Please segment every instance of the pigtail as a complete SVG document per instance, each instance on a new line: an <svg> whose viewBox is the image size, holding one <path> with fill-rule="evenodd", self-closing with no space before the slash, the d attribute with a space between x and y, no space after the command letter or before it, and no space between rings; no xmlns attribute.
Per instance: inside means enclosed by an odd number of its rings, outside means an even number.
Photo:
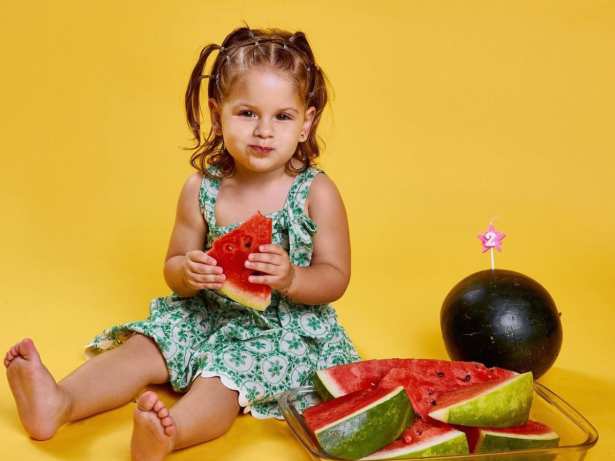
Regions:
<svg viewBox="0 0 615 461"><path fill-rule="evenodd" d="M201 84L204 79L209 79L213 76L204 74L206 64L208 59L212 52L220 49L219 45L211 44L205 47L201 52L198 60L191 74L185 97L185 106L187 122L196 142L194 149L198 149L201 145L201 126L202 122L201 113Z"/></svg>
<svg viewBox="0 0 615 461"><path fill-rule="evenodd" d="M316 112L312 124L307 140L299 144L297 148L296 156L302 163L302 171L314 165L321 152L325 147L325 141L317 135L322 114L329 100L329 94L328 90L331 86L327 77L323 70L316 64L314 54L305 34L300 31L296 31L289 39L298 50L305 55L308 69L308 77L306 81L306 87L304 91L307 107L314 107Z"/></svg>

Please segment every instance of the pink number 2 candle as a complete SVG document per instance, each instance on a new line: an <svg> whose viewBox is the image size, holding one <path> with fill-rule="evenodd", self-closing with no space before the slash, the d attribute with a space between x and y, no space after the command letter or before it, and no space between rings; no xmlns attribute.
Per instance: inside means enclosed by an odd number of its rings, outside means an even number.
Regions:
<svg viewBox="0 0 615 461"><path fill-rule="evenodd" d="M480 234L477 236L481 241L483 246L482 251L483 253L491 249L491 260L492 270L495 270L494 263L494 254L493 250L495 249L500 252L503 250L501 249L502 239L507 235L499 232L493 227L493 222L497 217L497 216L491 220L488 230L484 234Z"/></svg>

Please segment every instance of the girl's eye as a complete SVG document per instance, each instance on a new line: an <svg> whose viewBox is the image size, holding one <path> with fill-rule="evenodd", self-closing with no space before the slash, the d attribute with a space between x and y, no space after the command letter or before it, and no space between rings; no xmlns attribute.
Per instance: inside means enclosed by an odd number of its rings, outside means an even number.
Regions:
<svg viewBox="0 0 615 461"><path fill-rule="evenodd" d="M254 116L254 112L250 111L241 111L239 115L248 117L252 117Z"/></svg>
<svg viewBox="0 0 615 461"><path fill-rule="evenodd" d="M291 120L291 118L288 114L282 113L277 116L278 120Z"/></svg>

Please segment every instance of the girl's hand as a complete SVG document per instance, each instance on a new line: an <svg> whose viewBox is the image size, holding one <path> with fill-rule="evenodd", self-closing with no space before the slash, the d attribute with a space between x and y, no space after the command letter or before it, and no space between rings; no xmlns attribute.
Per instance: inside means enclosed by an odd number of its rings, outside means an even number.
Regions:
<svg viewBox="0 0 615 461"><path fill-rule="evenodd" d="M209 256L205 252L198 250L188 252L185 256L181 269L182 278L186 286L193 290L212 289L220 289L223 282L226 278L221 267L218 267L215 259Z"/></svg>
<svg viewBox="0 0 615 461"><path fill-rule="evenodd" d="M279 245L275 244L266 244L259 247L260 253L251 253L245 264L247 268L263 273L263 275L250 276L248 280L253 283L262 284L266 284L277 291L283 293L288 290L292 282L293 276L293 270L288 253Z"/></svg>

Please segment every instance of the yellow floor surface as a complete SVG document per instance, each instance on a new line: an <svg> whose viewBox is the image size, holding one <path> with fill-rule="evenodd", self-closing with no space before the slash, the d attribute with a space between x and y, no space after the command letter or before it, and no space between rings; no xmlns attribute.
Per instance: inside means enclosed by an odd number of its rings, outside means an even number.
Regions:
<svg viewBox="0 0 615 461"><path fill-rule="evenodd" d="M484 1L480 0L278 1L133 0L51 1L23 0L1 3L0 24L0 341L0 352L26 336L34 339L49 370L58 380L83 363L82 347L105 327L146 317L150 299L168 294L161 273L179 190L191 171L188 165L189 134L182 111L184 87L202 45L220 41L244 20L254 27L279 27L305 30L336 92L332 108L325 113L320 133L328 143L321 163L343 194L350 219L354 273L346 295L335 304L340 318L364 359L394 357L447 358L439 328L440 305L448 292L461 278L491 265L477 238L497 214L496 228L507 234L495 266L525 273L547 287L562 314L564 341L557 363L540 381L567 401L599 429L600 439L585 460L615 460L615 237L615 136L615 3L609 0ZM52 441L34 442L23 433L6 379L0 379L0 460L128 460L133 404L63 427ZM219 440L172 454L170 460L308 460L308 455L284 422L242 416ZM162 397L169 403L177 397L161 386Z"/></svg>

